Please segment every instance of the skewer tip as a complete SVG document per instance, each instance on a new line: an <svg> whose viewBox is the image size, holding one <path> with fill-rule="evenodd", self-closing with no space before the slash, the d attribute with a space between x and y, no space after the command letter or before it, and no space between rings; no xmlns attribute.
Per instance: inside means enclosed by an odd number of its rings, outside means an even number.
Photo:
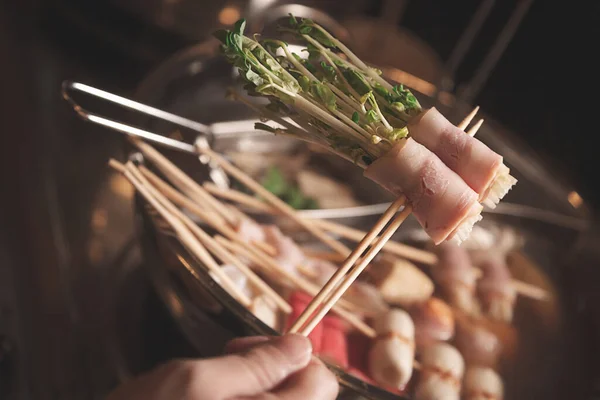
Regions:
<svg viewBox="0 0 600 400"><path fill-rule="evenodd" d="M466 133L470 136L475 136L475 135L481 127L484 122L484 119L481 119Z"/></svg>

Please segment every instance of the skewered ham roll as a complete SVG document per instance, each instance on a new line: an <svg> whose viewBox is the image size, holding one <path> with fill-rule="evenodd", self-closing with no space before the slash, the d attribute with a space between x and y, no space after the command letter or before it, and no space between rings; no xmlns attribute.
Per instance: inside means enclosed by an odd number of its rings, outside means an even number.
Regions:
<svg viewBox="0 0 600 400"><path fill-rule="evenodd" d="M503 157L493 151L479 140L467 134L447 120L436 108L430 108L411 120L408 127L410 136L433 152L452 170L456 172L473 190L479 194L479 201L491 208L495 207L517 181L510 175L510 171L503 163Z"/></svg>
<svg viewBox="0 0 600 400"><path fill-rule="evenodd" d="M374 162L365 170L364 175L398 196L404 194L412 205L415 217L436 245L446 240L452 240L460 243L468 237L473 227L481 218L482 207L478 202L478 194L465 183L456 173L452 171L434 154L426 148L411 138L400 141L388 152Z"/></svg>
<svg viewBox="0 0 600 400"><path fill-rule="evenodd" d="M477 271L472 264L469 254L462 246L457 246L450 243L443 243L436 247L438 258L438 263L432 270L432 274L442 293L449 303L458 309L470 315L479 315L479 308L475 292L477 277Z"/></svg>
<svg viewBox="0 0 600 400"><path fill-rule="evenodd" d="M490 253L490 257L481 261L480 265L483 275L478 284L478 290L484 312L491 317L497 320L507 322L512 322L514 306L516 299L516 292L512 283L512 278L503 256L494 253Z"/></svg>
<svg viewBox="0 0 600 400"><path fill-rule="evenodd" d="M464 400L503 400L504 389L502 380L498 374L492 369L484 367L469 367L466 372L463 384L463 396Z"/></svg>
<svg viewBox="0 0 600 400"><path fill-rule="evenodd" d="M435 298L431 298L425 302L411 308L410 313L415 325L415 338L417 346L420 348L436 342L449 340L454 336L455 330L455 324L453 312L448 305L439 299Z"/></svg>
<svg viewBox="0 0 600 400"><path fill-rule="evenodd" d="M370 375L377 383L383 386L403 390L411 378L413 373L414 347L414 340L415 328L412 320L408 313L399 309L393 309L374 318L373 326L378 336L368 354L368 367Z"/></svg>
<svg viewBox="0 0 600 400"><path fill-rule="evenodd" d="M502 345L501 341L495 333L473 319L467 318L457 318L456 333L454 340L454 344L461 353L467 364L491 367L495 367L498 363L498 359L502 350Z"/></svg>
<svg viewBox="0 0 600 400"><path fill-rule="evenodd" d="M420 377L416 387L414 398L416 400L460 400L461 383L464 372L464 361L459 351L449 344L440 342L428 346L422 351L421 358L421 366Z"/></svg>

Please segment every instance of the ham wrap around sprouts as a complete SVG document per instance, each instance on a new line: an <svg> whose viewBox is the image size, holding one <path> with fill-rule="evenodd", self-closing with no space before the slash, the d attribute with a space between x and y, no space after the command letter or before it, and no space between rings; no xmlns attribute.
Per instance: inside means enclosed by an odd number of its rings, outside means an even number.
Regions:
<svg viewBox="0 0 600 400"><path fill-rule="evenodd" d="M409 122L409 134L416 141L422 144L438 156L447 166L458 174L473 190L479 194L479 200L493 209L516 182L503 162L503 157L493 151L479 140L469 135L451 123L434 107L424 111Z"/></svg>
<svg viewBox="0 0 600 400"><path fill-rule="evenodd" d="M336 38L314 21L291 16L281 31L305 42L309 58L302 58L280 38L273 39L244 36L246 22L242 18L229 30L216 31L215 36L222 42L221 51L226 59L237 68L245 90L252 97L263 97L269 104L259 104L232 90L228 97L243 102L260 114L262 120L254 128L283 136L292 137L322 148L364 169L367 177L397 195L405 195L412 206L414 215L437 245L447 239L460 243L468 237L472 228L481 218L481 203L494 207L516 181L510 174L501 157L482 143L451 124L434 108L424 111L415 95L402 85L391 85L375 68L369 67Z"/></svg>
<svg viewBox="0 0 600 400"><path fill-rule="evenodd" d="M482 206L477 202L478 196L459 176L444 165L438 157L426 148L412 139L408 138L399 142L393 149L378 159L365 170L365 176L379 184L398 196L405 195L412 205L414 216L437 245L448 239L460 243L467 238L474 224L481 219Z"/></svg>

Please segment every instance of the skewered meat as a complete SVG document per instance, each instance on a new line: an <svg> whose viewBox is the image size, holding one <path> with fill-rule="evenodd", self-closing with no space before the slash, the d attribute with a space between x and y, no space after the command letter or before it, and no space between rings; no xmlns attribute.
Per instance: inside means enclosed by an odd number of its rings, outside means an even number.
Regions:
<svg viewBox="0 0 600 400"><path fill-rule="evenodd" d="M477 287L482 306L483 311L492 318L501 321L508 322L512 321L514 306L516 299L516 292L512 282L512 277L503 256L494 253L490 253L490 257L481 261L479 265L482 271L482 277L479 281Z"/></svg>
<svg viewBox="0 0 600 400"><path fill-rule="evenodd" d="M503 400L504 390L503 383L501 378L493 369L484 367L470 367L466 370L463 386L463 398L466 400Z"/></svg>
<svg viewBox="0 0 600 400"><path fill-rule="evenodd" d="M414 396L415 400L457 400L460 398L461 384L464 372L464 361L458 350L452 346L446 343L439 342L430 345L424 348L421 354L421 369L419 379L417 383Z"/></svg>
<svg viewBox="0 0 600 400"><path fill-rule="evenodd" d="M453 312L449 306L441 300L436 298L429 298L426 302L413 306L410 310L410 314L413 319L415 326L415 339L418 348L437 342L450 340L454 335L455 331L455 324Z"/></svg>
<svg viewBox="0 0 600 400"><path fill-rule="evenodd" d="M368 368L371 376L376 382L384 387L390 387L402 391L413 375L414 345L415 326L408 313L399 309L393 309L374 318L373 326L378 336L368 354Z"/></svg>
<svg viewBox="0 0 600 400"><path fill-rule="evenodd" d="M412 205L413 209L413 215L436 244L452 239L459 243L467 238L472 228L481 218L482 207L478 202L478 194L471 189L457 174L452 171L432 152L409 137L408 139L399 141L391 150L371 164L365 171L364 175L399 196L404 194Z"/></svg>
<svg viewBox="0 0 600 400"><path fill-rule="evenodd" d="M477 271L472 264L468 252L460 246L457 246L450 243L443 243L436 247L439 263L433 268L432 273L434 279L439 286L441 292L451 305L464 312L470 315L475 315L479 314L479 308L475 291L477 276Z"/></svg>
<svg viewBox="0 0 600 400"><path fill-rule="evenodd" d="M503 163L503 157L493 151L479 140L469 135L451 123L435 108L429 108L409 122L409 131L412 138L423 145L437 155L449 168L457 173L473 190L479 194L479 200L493 209L512 187L516 183L516 179L510 175L510 171Z"/></svg>
<svg viewBox="0 0 600 400"><path fill-rule="evenodd" d="M409 261L388 255L384 255L375 263L370 268L370 273L376 282L376 285L384 300L390 304L408 307L414 304L422 302L430 298L434 290L434 285L431 279L422 271Z"/></svg>

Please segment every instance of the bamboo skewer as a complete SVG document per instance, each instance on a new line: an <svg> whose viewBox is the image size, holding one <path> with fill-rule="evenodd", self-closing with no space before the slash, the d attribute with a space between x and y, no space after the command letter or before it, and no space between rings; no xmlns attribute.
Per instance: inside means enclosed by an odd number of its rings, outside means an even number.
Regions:
<svg viewBox="0 0 600 400"><path fill-rule="evenodd" d="M406 200L404 196L397 199L380 218L376 224L372 228L364 237L355 249L351 253L342 266L341 265L325 285L313 299L293 324L288 332L293 333L298 333L302 327L318 307L320 303L325 300L345 275L349 272L353 265L399 209L404 205Z"/></svg>
<svg viewBox="0 0 600 400"><path fill-rule="evenodd" d="M202 208L201 206L176 190L144 166L141 166L140 169L144 176L164 194L168 198L180 207L187 209L210 225L212 227L228 237L231 237L238 234L227 225L223 223L218 217ZM266 243L260 245L256 242L252 242L268 254L272 255L276 254L276 250ZM243 214L245 218L250 218L244 214Z"/></svg>
<svg viewBox="0 0 600 400"><path fill-rule="evenodd" d="M224 262L232 264L242 272L254 286L274 301L277 306L286 313L291 313L292 307L278 294L248 267L226 249L217 242L196 224L192 221L152 185L136 167L128 169L144 184L149 191L164 207L185 224L190 231L197 236L197 237L207 249Z"/></svg>
<svg viewBox="0 0 600 400"><path fill-rule="evenodd" d="M483 125L484 119L480 119L467 133L468 135L473 137L481 127Z"/></svg>
<svg viewBox="0 0 600 400"><path fill-rule="evenodd" d="M228 223L233 224L237 222L234 215L203 188L167 158L154 148L141 140L133 140L134 143L146 158L150 160L176 187L197 203L213 211Z"/></svg>
<svg viewBox="0 0 600 400"><path fill-rule="evenodd" d="M210 254L195 238L191 232L156 199L152 195L146 187L135 176L127 167L125 169L115 168L123 173L126 177L136 189L165 220L166 220L176 233L181 242L212 272L223 282L223 286L231 293L233 297L246 307L251 306L251 301L231 280L223 271Z"/></svg>
<svg viewBox="0 0 600 400"><path fill-rule="evenodd" d="M481 107L477 106L456 126L461 130L465 130L474 118Z"/></svg>
<svg viewBox="0 0 600 400"><path fill-rule="evenodd" d="M244 172L232 164L220 155L209 148L197 145L196 147L199 152L209 157L225 171L262 197L273 206L292 219L325 244L340 254L346 255L351 252L346 246L330 237L317 227L307 222L303 219L299 218L295 210L282 200L270 192Z"/></svg>
<svg viewBox="0 0 600 400"><path fill-rule="evenodd" d="M279 214L277 210L260 200L241 192L231 189L222 189L217 187L213 184L205 183L204 186L208 192L218 197L234 201L252 208L258 211L270 214ZM400 243L393 241L388 241L384 247L384 251L403 257L410 260L427 264L433 264L437 263L437 256L433 253ZM325 230L350 240L360 242L365 236L367 232L345 226L334 222L316 219L307 219L307 222L314 224Z"/></svg>
<svg viewBox="0 0 600 400"><path fill-rule="evenodd" d="M210 183L205 183L204 186L207 191L218 197L224 198L252 208L258 211L270 214L278 214L277 210L260 200L241 192L231 189L221 189ZM402 257L409 260L422 263L426 265L434 266L438 263L438 258L434 253L420 249L390 240L384 246L382 251ZM337 234L346 239L357 241L361 241L366 234L366 232L330 221L314 219L307 219L311 223L315 223L325 230ZM515 288L520 295L538 300L543 300L548 298L547 292L543 289L519 280L513 279L513 284ZM312 255L317 258L337 262L343 261L345 258L334 253L316 253ZM310 256L310 250L306 253Z"/></svg>
<svg viewBox="0 0 600 400"><path fill-rule="evenodd" d="M278 274L282 278L286 279L289 283L297 287L301 290L315 297L319 290L316 286L298 276L293 275L288 271L281 267L275 262L263 257L247 248L243 248L239 243L233 243L221 236L214 238L221 243L225 247L243 256L253 260L258 265L267 266L270 272ZM332 310L362 333L371 338L375 338L376 334L374 330L351 312L346 310L338 304Z"/></svg>
<svg viewBox="0 0 600 400"><path fill-rule="evenodd" d="M358 263L329 295L315 316L311 320L307 322L303 329L298 332L305 336L309 335L315 327L329 311L350 286L364 270L369 264L372 259L379 253L386 241L390 239L396 231L412 211L411 205L406 205L403 210L399 213L385 230L381 237L377 238L367 253L363 258L359 264ZM314 298L311 303L316 300Z"/></svg>

